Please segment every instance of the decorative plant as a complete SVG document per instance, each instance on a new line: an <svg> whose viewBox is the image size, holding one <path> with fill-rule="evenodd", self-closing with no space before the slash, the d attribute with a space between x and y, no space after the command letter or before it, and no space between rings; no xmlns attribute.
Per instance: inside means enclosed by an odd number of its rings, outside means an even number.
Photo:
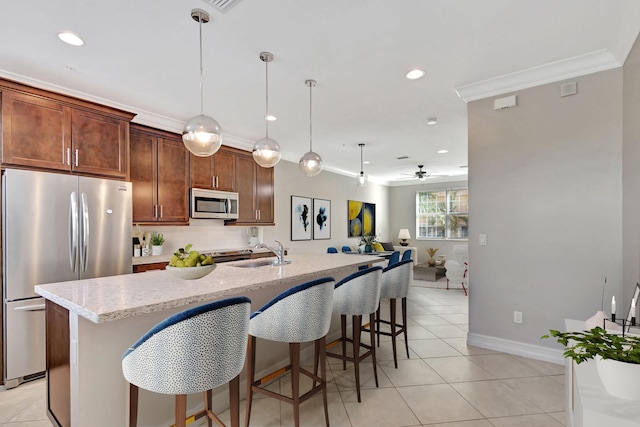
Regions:
<svg viewBox="0 0 640 427"><path fill-rule="evenodd" d="M372 234L368 235L365 235L360 237L360 244L363 245L371 245L377 242L377 236L376 236Z"/></svg>
<svg viewBox="0 0 640 427"><path fill-rule="evenodd" d="M564 357L571 358L578 364L599 356L603 359L608 359L635 364L640 364L640 337L608 333L602 327L596 327L590 330L579 332L562 332L555 330L550 330L550 334L542 336L541 338L548 338L553 337L557 339L557 342L565 346Z"/></svg>
<svg viewBox="0 0 640 427"><path fill-rule="evenodd" d="M154 232L151 233L151 237L150 241L153 246L161 246L163 245L165 240L164 239L163 234L159 233L158 233L154 231Z"/></svg>
<svg viewBox="0 0 640 427"><path fill-rule="evenodd" d="M431 257L432 259L438 250L438 248L430 248L432 247L426 249L426 250L429 255L430 259Z"/></svg>

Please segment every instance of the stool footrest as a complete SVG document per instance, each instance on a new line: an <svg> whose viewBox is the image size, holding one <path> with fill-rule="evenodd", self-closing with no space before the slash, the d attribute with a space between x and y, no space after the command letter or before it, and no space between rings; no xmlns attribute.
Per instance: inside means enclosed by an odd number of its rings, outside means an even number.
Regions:
<svg viewBox="0 0 640 427"><path fill-rule="evenodd" d="M294 403L293 398L280 393L274 392L270 390L259 387L261 385L290 371L291 371L291 364L286 367L278 370L264 377L253 382L251 388L253 392L257 392L289 403ZM308 391L299 398L299 402L301 403L319 391L320 391L327 386L320 377L303 368L299 368L299 372L313 380L314 384L319 383L318 385L315 385Z"/></svg>

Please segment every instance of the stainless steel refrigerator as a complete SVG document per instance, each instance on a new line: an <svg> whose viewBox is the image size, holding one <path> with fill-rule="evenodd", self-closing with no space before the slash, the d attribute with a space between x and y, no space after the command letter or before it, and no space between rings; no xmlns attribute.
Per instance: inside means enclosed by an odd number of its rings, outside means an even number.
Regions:
<svg viewBox="0 0 640 427"><path fill-rule="evenodd" d="M131 183L119 181L59 174L9 169L2 175L2 258L4 379L6 388L16 387L20 382L45 370L45 333L44 300L34 292L34 285L48 283L132 273L132 220Z"/></svg>

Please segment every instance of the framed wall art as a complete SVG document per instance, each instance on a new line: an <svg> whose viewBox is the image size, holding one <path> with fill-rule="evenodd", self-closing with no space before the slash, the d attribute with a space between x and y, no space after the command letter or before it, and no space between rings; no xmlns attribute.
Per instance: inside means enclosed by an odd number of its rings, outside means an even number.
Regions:
<svg viewBox="0 0 640 427"><path fill-rule="evenodd" d="M307 240L311 240L312 232L311 218L312 214L311 198L296 196L291 196L291 241Z"/></svg>
<svg viewBox="0 0 640 427"><path fill-rule="evenodd" d="M331 200L317 199L313 198L313 240L330 239L331 237Z"/></svg>
<svg viewBox="0 0 640 427"><path fill-rule="evenodd" d="M348 200L348 237L360 237L364 235L375 235L376 223L375 204L362 202L353 200Z"/></svg>

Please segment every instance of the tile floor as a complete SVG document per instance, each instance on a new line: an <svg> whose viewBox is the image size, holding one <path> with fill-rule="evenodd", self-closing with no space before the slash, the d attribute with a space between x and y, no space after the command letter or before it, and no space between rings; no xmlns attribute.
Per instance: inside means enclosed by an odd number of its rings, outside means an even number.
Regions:
<svg viewBox="0 0 640 427"><path fill-rule="evenodd" d="M340 360L329 358L328 381L330 422L332 427L392 427L407 426L458 427L551 427L564 425L564 366L556 365L465 345L468 326L468 303L462 291L426 288L431 282L415 281L408 298L410 359L406 358L403 341L399 347L399 369L394 368L389 338L384 339L377 352L379 388L375 387L370 359L364 360L361 366L362 404L357 402L352 366L343 371ZM37 380L11 390L0 389L0 427L51 427L45 415L45 380ZM250 426L293 426L292 408L287 404L256 394ZM321 394L301 405L301 426L324 426ZM286 376L269 385L275 390L290 391L290 383ZM222 414L223 421L228 422L228 414ZM383 302L383 309L389 305Z"/></svg>

